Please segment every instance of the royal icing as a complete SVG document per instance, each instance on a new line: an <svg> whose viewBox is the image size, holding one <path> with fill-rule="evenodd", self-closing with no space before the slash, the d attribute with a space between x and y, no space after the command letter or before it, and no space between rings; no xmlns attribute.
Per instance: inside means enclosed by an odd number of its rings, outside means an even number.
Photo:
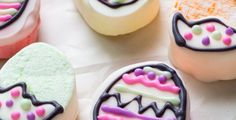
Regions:
<svg viewBox="0 0 236 120"><path fill-rule="evenodd" d="M128 72L124 73L110 84L101 95L94 108L93 120L155 120L185 120L186 114L186 92L180 80L176 74L172 69L162 63L157 65L151 65L138 67L133 69Z"/></svg>
<svg viewBox="0 0 236 120"><path fill-rule="evenodd" d="M174 16L172 25L173 24L172 28L173 32L176 42L179 46L183 46L194 50L201 51L222 51L234 49L236 48L236 31L233 27L228 26L218 18L207 18L197 21L192 21L190 22L185 19L181 13L176 13Z"/></svg>
<svg viewBox="0 0 236 120"><path fill-rule="evenodd" d="M0 29L2 29L6 27L12 23L20 17L20 16L23 12L28 2L28 0L0 0Z"/></svg>
<svg viewBox="0 0 236 120"><path fill-rule="evenodd" d="M58 114L62 113L63 111L63 107L56 102L55 101L41 102L36 99L36 97L28 93L27 92L27 87L25 83L19 83L7 88L0 88L0 119L3 120L49 120L53 118Z"/></svg>

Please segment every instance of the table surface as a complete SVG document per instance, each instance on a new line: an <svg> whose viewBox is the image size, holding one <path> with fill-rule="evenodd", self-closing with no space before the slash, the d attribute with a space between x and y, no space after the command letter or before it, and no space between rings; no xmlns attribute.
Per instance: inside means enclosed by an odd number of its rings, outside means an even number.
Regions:
<svg viewBox="0 0 236 120"><path fill-rule="evenodd" d="M98 34L89 28L77 11L72 0L41 0L41 16L42 24L41 24L39 41L48 43L56 47L65 53L71 62L76 71L76 78L79 108L79 120L88 120L89 113L91 106L91 98L95 90L103 81L106 77L114 71L126 65L145 61L154 60L166 62L168 63L168 46L170 40L168 30L168 14L166 14L171 8L173 0L161 0L160 13L154 21L146 27L138 31L128 35L116 37L109 37ZM184 81L191 100L191 120L236 120L236 86L236 81L229 81L210 83L203 83L194 79L190 76L179 71L178 72ZM5 61L0 61L0 64L3 65Z"/></svg>

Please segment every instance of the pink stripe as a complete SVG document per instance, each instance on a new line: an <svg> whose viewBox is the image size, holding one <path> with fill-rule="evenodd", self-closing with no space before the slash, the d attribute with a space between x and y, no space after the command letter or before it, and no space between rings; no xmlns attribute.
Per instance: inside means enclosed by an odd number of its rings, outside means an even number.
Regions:
<svg viewBox="0 0 236 120"><path fill-rule="evenodd" d="M120 117L115 116L111 115L105 114L104 115L100 115L98 116L98 120L125 120ZM126 120L127 120L127 119L126 118Z"/></svg>
<svg viewBox="0 0 236 120"><path fill-rule="evenodd" d="M0 18L0 22L5 22L12 18L12 16L8 14L6 15L1 15Z"/></svg>
<svg viewBox="0 0 236 120"><path fill-rule="evenodd" d="M145 79L145 76L141 75L137 77L131 78L129 74L124 74L122 78L125 83L131 85L140 83L141 84L142 84L147 87L151 87L161 90L171 92L177 94L178 94L180 90L181 89L173 84L162 84L158 81L160 80L155 79L157 80L149 80Z"/></svg>
<svg viewBox="0 0 236 120"><path fill-rule="evenodd" d="M12 8L19 9L21 7L21 3L0 3L0 9L7 9Z"/></svg>

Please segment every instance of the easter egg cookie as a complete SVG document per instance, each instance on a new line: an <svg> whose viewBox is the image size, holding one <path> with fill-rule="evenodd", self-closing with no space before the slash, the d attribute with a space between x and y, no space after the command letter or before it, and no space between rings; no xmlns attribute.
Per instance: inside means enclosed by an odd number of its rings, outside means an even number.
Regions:
<svg viewBox="0 0 236 120"><path fill-rule="evenodd" d="M70 64L66 58L61 52L54 48L46 44L40 43L36 43L38 44L33 44L23 49L10 59L3 67L0 72L0 113L0 119L3 120L75 120L77 117L77 103L75 83L75 77L74 72Z"/></svg>
<svg viewBox="0 0 236 120"><path fill-rule="evenodd" d="M187 93L185 88L181 80L173 69L166 65L162 63L156 62L146 62L128 66L121 69L115 72L105 80L105 81L97 91L99 91L94 95L96 96L94 100L93 112L91 112L92 120L188 120L189 118L188 104Z"/></svg>
<svg viewBox="0 0 236 120"><path fill-rule="evenodd" d="M236 78L235 69L236 71L236 62L235 64L236 56L235 54L236 50L236 31L234 27L223 19L218 17L208 17L196 20L187 20L182 13L177 12L173 15L172 20L171 37L171 41L169 54L171 62L178 68L183 71L192 75L199 80L208 82L220 80L228 80Z"/></svg>
<svg viewBox="0 0 236 120"><path fill-rule="evenodd" d="M76 5L81 14L90 27L97 32L105 35L114 36L121 35L133 32L145 26L151 22L156 16L159 10L159 0L75 0Z"/></svg>
<svg viewBox="0 0 236 120"><path fill-rule="evenodd" d="M38 33L40 20L39 19L40 1L38 0L0 0L0 59L4 59L9 58L11 57L21 49L33 42L37 40Z"/></svg>

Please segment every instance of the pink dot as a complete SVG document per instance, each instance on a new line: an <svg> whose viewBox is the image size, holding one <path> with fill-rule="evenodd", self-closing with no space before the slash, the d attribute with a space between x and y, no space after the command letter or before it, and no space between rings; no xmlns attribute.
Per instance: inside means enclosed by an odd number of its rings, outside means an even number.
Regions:
<svg viewBox="0 0 236 120"><path fill-rule="evenodd" d="M212 24L210 23L206 25L206 27L207 31L211 32L215 31L215 26Z"/></svg>
<svg viewBox="0 0 236 120"><path fill-rule="evenodd" d="M193 36L191 32L188 32L184 33L184 37L186 40L190 40L194 37Z"/></svg>
<svg viewBox="0 0 236 120"><path fill-rule="evenodd" d="M12 112L11 115L12 120L18 120L19 119L21 114L18 112Z"/></svg>
<svg viewBox="0 0 236 120"><path fill-rule="evenodd" d="M230 37L228 36L227 36L223 38L223 41L225 45L229 46L230 45L232 41Z"/></svg>
<svg viewBox="0 0 236 120"><path fill-rule="evenodd" d="M2 102L0 100L0 109L2 106Z"/></svg>
<svg viewBox="0 0 236 120"><path fill-rule="evenodd" d="M19 97L20 95L20 90L15 88L16 89L12 89L11 92L10 92L12 97L15 98Z"/></svg>
<svg viewBox="0 0 236 120"><path fill-rule="evenodd" d="M39 117L43 117L45 114L45 109L43 107L39 107L36 109L36 113Z"/></svg>

